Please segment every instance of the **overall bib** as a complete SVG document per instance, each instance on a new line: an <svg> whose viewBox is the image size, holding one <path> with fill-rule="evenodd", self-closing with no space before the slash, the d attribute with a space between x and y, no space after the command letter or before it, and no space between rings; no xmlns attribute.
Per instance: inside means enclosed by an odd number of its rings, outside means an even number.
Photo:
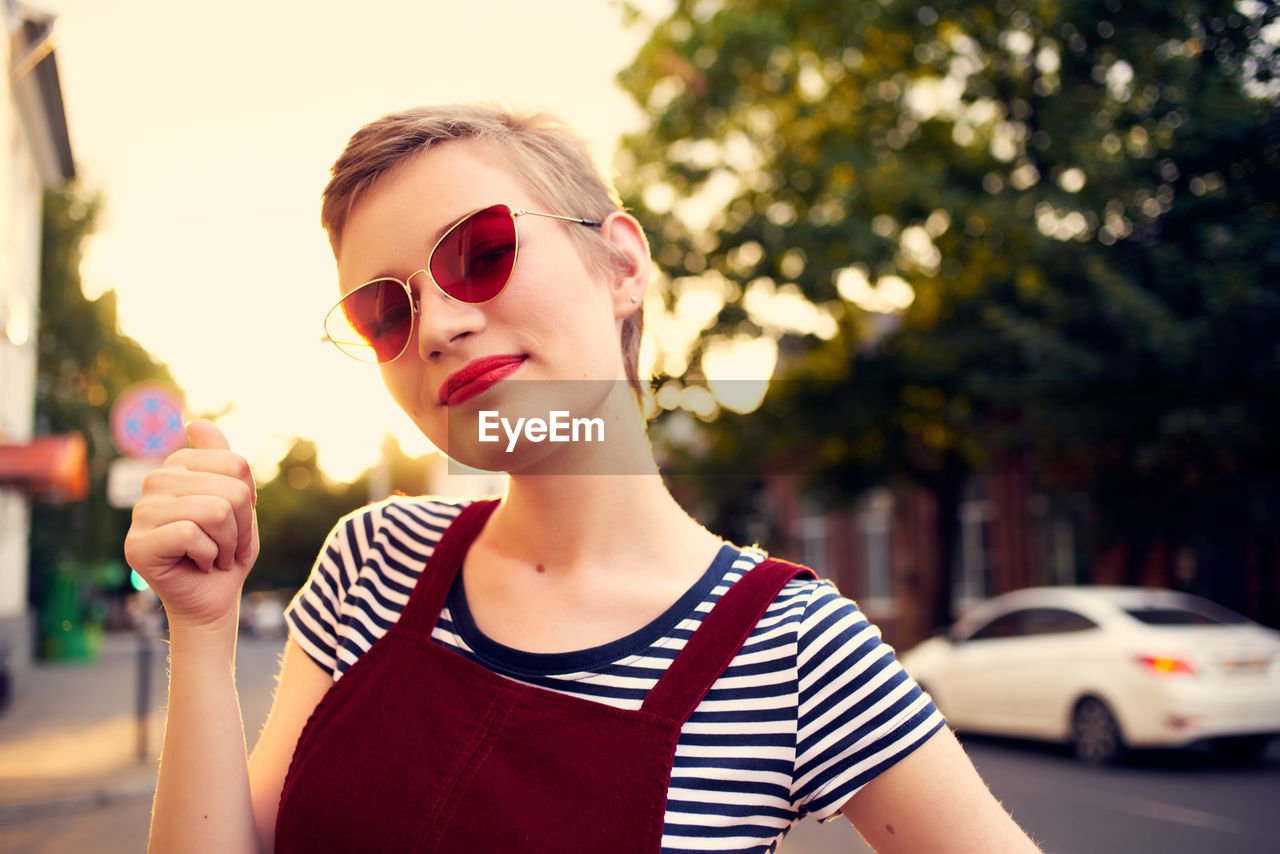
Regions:
<svg viewBox="0 0 1280 854"><path fill-rule="evenodd" d="M731 585L644 700L641 710L626 710L506 679L431 640L431 633L468 548L497 504L493 501L472 503L450 524L427 563L398 622L364 654L324 696L300 736L282 792L276 827L276 851L282 854L328 852L448 852L452 854L544 852L560 854L656 854L660 851L670 774L681 727L736 654L784 583L809 569L768 559Z"/></svg>

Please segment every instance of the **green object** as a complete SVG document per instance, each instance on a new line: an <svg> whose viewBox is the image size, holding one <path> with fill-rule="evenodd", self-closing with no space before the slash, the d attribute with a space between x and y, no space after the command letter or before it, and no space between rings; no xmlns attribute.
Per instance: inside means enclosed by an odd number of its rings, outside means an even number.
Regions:
<svg viewBox="0 0 1280 854"><path fill-rule="evenodd" d="M96 660L101 650L101 627L86 619L83 592L83 583L78 573L65 569L58 569L49 579L40 616L40 649L42 657L53 660Z"/></svg>

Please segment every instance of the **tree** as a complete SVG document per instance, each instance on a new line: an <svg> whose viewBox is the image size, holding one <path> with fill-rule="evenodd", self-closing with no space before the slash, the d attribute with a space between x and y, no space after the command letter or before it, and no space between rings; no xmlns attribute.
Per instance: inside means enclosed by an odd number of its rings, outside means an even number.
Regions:
<svg viewBox="0 0 1280 854"><path fill-rule="evenodd" d="M261 590L271 589L296 590L304 583L327 535L340 517L362 505L367 499L367 485L364 477L351 484L332 484L319 468L315 443L297 438L281 461L275 477L259 487L257 509L261 546L260 556L246 581L246 587Z"/></svg>
<svg viewBox="0 0 1280 854"><path fill-rule="evenodd" d="M326 477L320 468L315 442L297 438L282 460L273 479L259 486L257 508L261 546L260 556L246 581L246 588L253 590L297 590L305 582L327 536L342 516L366 504L371 499L371 482L378 481L378 488L402 494L420 494L426 486L427 458L411 458L405 455L395 438L388 433L383 443L381 460L350 483L337 483Z"/></svg>
<svg viewBox="0 0 1280 854"><path fill-rule="evenodd" d="M64 506L40 502L33 507L31 551L33 601L39 601L47 574L60 569L78 571L87 583L85 570L115 561L123 571L122 547L131 519L130 511L109 507L106 498L106 480L111 461L119 457L109 434L109 408L121 392L138 382L150 380L174 384L168 369L119 329L114 291L90 301L83 293L80 269L85 240L92 234L101 208L101 199L73 186L46 193L44 211L36 414L38 434L78 431L85 436L90 456L90 494L84 502ZM314 442L298 438L280 462L276 475L257 490L262 554L246 583L249 589L296 589L304 582L327 534L340 517L368 501L369 473L348 484L330 482L319 469ZM392 439L384 447L389 487L419 492L425 479L423 462L408 459Z"/></svg>
<svg viewBox="0 0 1280 854"><path fill-rule="evenodd" d="M767 432L753 448L767 458L801 458L825 494L847 497L875 477L907 477L937 494L942 524L952 524L963 476L1000 458L1025 459L1045 485L1086 491L1108 540L1132 544L1137 555L1152 541L1186 545L1218 567L1240 557L1243 544L1271 551L1280 518L1276 458L1265 437L1277 430L1280 369L1273 350L1280 327L1280 260L1277 5L1269 2L1109 0L958 2L680 1L619 78L649 115L645 127L625 140L622 192L656 240L657 260L669 279L668 310L694 290L714 290L723 302L689 357L688 382L698 382L702 355L725 338L770 335L785 341L777 374L809 381L781 385L766 404L810 430ZM1239 605L1243 592L1222 574L1201 573L1202 591ZM933 620L946 619L952 532L940 531L943 585ZM780 310L799 296L812 310L788 322Z"/></svg>
<svg viewBox="0 0 1280 854"><path fill-rule="evenodd" d="M122 544L129 525L130 512L110 507L105 497L109 463L119 456L111 442L108 423L111 402L128 387L142 380L173 382L168 370L135 341L119 332L115 293L110 291L90 301L83 292L80 270L85 241L93 233L102 204L99 198L74 185L45 193L42 230L36 402L36 432L43 435L77 431L85 437L89 452L90 488L86 501L64 506L36 502L32 512L31 558L33 602L39 601L47 574L59 568L81 568L121 561Z"/></svg>

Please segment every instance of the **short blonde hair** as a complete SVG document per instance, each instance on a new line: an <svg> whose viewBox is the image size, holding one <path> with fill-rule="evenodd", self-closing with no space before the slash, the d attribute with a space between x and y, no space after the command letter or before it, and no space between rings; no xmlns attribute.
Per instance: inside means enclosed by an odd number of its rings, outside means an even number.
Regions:
<svg viewBox="0 0 1280 854"><path fill-rule="evenodd" d="M321 219L336 257L339 251L342 232L353 207L381 178L434 145L454 141L470 140L486 144L506 161L512 172L551 212L601 221L623 208L615 189L596 167L585 141L555 116L541 111L515 112L483 104L454 104L415 108L386 115L357 130L331 168L331 177L323 192ZM590 269L598 273L611 269L630 270L630 259L595 228L575 228L569 232ZM638 398L642 395L638 364L643 322L643 309L639 307L624 319L620 340L627 378Z"/></svg>

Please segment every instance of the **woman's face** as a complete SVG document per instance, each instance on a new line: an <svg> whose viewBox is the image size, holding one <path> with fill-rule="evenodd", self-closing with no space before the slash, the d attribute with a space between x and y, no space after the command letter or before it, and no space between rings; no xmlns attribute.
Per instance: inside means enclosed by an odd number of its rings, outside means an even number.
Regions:
<svg viewBox="0 0 1280 854"><path fill-rule="evenodd" d="M515 219L520 247L507 287L489 303L471 304L449 298L433 284L427 273L419 273L408 282L420 305L413 339L399 358L381 366L384 382L399 405L435 445L462 462L481 468L512 470L505 436L495 444L479 443L478 412L494 411L514 425L516 417L546 417L552 408L586 418L595 415L616 386L626 386L619 340L620 320L630 295L618 295L613 275L590 272L567 230L586 226L526 214ZM339 280L344 293L375 277L390 276L403 280L427 266L427 255L446 228L476 210L499 203L516 208L578 217L579 211L550 210L530 194L490 148L470 142L450 142L410 160L378 182L353 208L343 233L338 258Z"/></svg>

